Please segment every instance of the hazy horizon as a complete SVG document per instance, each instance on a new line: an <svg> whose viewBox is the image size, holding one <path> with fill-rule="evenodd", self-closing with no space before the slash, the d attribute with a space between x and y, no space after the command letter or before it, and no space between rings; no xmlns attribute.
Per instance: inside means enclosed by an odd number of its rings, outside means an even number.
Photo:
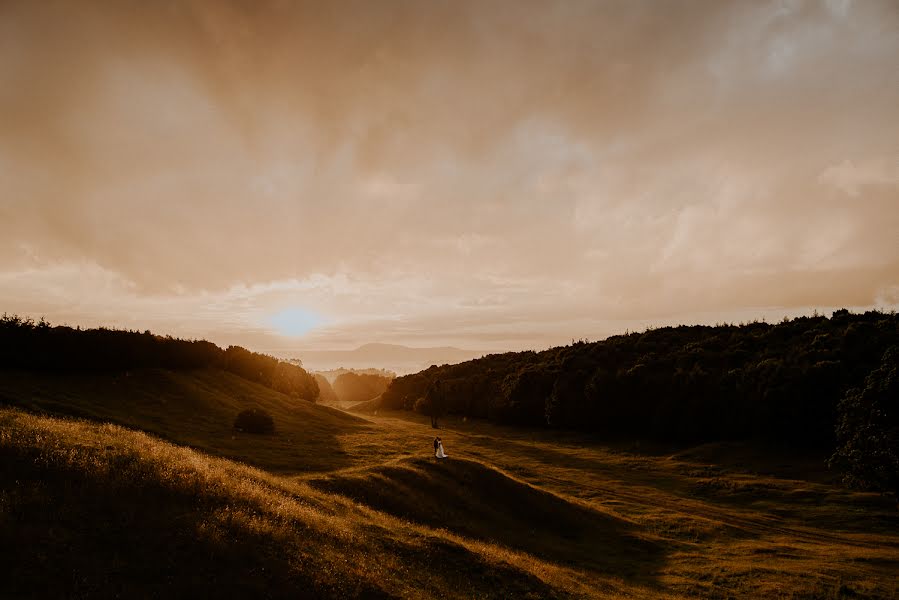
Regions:
<svg viewBox="0 0 899 600"><path fill-rule="evenodd" d="M192 0L147 3L2 1L0 8L0 311L74 325L132 328L273 352L352 349L372 342L490 352L535 349L665 325L768 320L840 309L899 308L899 6L888 0L681 2L241 2Z"/></svg>

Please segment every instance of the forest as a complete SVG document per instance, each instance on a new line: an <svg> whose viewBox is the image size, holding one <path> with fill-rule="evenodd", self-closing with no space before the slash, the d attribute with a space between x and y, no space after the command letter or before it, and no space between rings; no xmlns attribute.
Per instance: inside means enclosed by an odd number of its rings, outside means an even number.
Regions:
<svg viewBox="0 0 899 600"><path fill-rule="evenodd" d="M210 342L202 340L187 340L153 334L149 331L142 332L105 328L85 329L51 325L43 319L38 321L4 313L0 320L0 368L65 372L119 372L142 368L159 368L177 370L216 368L225 370L295 398L315 402L319 395L319 388L314 377L300 367L263 354L255 353L238 346L230 346L224 350Z"/></svg>
<svg viewBox="0 0 899 600"><path fill-rule="evenodd" d="M547 350L495 354L459 364L438 366L393 380L380 401L383 408L413 410L435 415L453 414L505 423L584 430L611 438L655 440L688 444L724 440L756 440L829 452L840 446L832 461L849 461L862 439L870 440L875 430L877 450L868 448L866 456L879 456L896 474L899 470L896 415L899 411L895 373L899 347L899 316L872 310L859 315L842 309L827 317L817 315L788 319L776 324L761 322L733 325L665 327L615 336L596 342L581 341Z"/></svg>

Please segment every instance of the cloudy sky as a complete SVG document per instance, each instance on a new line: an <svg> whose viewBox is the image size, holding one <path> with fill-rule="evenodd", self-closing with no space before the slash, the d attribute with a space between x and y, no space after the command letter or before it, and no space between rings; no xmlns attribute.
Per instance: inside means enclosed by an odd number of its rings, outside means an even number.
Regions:
<svg viewBox="0 0 899 600"><path fill-rule="evenodd" d="M0 310L75 325L109 325L245 345L255 350L338 349L376 341L420 346L449 344L477 350L536 348L661 324L771 319L841 307L895 309L899 302L899 10L896 0L764 1L388 1L329 2L0 0Z"/></svg>

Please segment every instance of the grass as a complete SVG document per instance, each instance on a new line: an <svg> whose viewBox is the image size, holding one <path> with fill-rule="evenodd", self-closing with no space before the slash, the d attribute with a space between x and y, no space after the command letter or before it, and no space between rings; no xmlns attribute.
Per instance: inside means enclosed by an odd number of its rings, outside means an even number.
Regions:
<svg viewBox="0 0 899 600"><path fill-rule="evenodd" d="M579 434L500 427L489 423L444 419L440 433L451 458L438 464L431 457L433 431L426 418L406 413L383 413L362 418L291 399L228 374L211 371L177 374L151 370L120 377L93 376L39 377L24 373L0 373L0 398L9 407L0 410L0 547L4 553L1 597L156 597L160 596L482 598L899 598L899 514L890 500L837 487L816 457L794 457L747 445L721 444L683 450L605 444ZM257 405L275 417L275 436L236 436L231 427L237 411Z"/></svg>
<svg viewBox="0 0 899 600"><path fill-rule="evenodd" d="M113 422L152 433L167 440L199 449L214 455L239 460L272 472L288 472L332 469L341 464L342 450L336 438L336 434L370 426L369 422L333 408L319 407L305 401L295 399L227 372L218 370L174 371L149 369L114 375L89 375L79 374L44 376L29 372L0 372L0 402L29 410ZM243 409L261 408L273 417L278 434L273 436L242 434L233 428L235 418Z"/></svg>

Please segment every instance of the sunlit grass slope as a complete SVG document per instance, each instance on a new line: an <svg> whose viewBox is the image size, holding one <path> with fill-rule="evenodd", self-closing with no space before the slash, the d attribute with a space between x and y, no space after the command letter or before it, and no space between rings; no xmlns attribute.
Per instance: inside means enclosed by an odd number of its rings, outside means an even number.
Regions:
<svg viewBox="0 0 899 600"><path fill-rule="evenodd" d="M603 573L613 573L632 581L649 580L663 557L660 545L640 537L634 523L598 511L527 484L482 463L459 458L436 463L434 459L420 458L307 480L313 487L347 496L378 510L433 527L444 528L470 538L494 542L563 564L576 564Z"/></svg>
<svg viewBox="0 0 899 600"><path fill-rule="evenodd" d="M510 427L446 416L439 431L451 458L438 464L431 456L434 432L426 416L385 410L359 417L303 402L218 371L181 372L145 371L122 375L40 375L3 372L0 383L0 425L0 597L190 597L621 598L899 598L899 513L891 499L839 487L818 457L749 444L708 444L690 449L620 443L613 446L581 433ZM252 405L272 413L277 431L272 437L234 433L233 416ZM40 415L38 410L87 419Z"/></svg>
<svg viewBox="0 0 899 600"><path fill-rule="evenodd" d="M146 369L118 374L42 374L31 372L0 372L0 403L27 409L113 422L154 434L177 443L191 446L219 456L235 459L275 472L332 469L345 464L346 455L335 439L336 433L367 426L367 422L337 410L295 399L227 372L219 370L174 371L158 369ZM277 432L272 436L241 434L233 429L234 418L242 409L259 406L273 416Z"/></svg>
<svg viewBox="0 0 899 600"><path fill-rule="evenodd" d="M377 512L347 499L237 463L212 457L118 426L36 416L13 409L0 409L0 543L4 556L0 590L1 597L267 597L550 598L591 593L561 568L495 545L467 540L449 531L439 531Z"/></svg>

